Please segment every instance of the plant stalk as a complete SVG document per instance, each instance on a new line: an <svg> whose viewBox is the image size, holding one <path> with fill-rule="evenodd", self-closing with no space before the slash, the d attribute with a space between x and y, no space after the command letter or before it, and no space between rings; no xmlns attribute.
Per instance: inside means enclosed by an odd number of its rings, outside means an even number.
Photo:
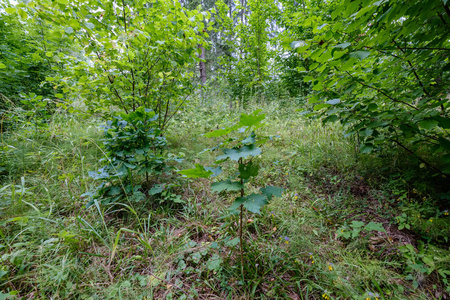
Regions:
<svg viewBox="0 0 450 300"><path fill-rule="evenodd" d="M244 268L243 249L243 205L241 205L240 208L240 253L241 265L241 269L242 281L244 282L245 275L244 274Z"/></svg>

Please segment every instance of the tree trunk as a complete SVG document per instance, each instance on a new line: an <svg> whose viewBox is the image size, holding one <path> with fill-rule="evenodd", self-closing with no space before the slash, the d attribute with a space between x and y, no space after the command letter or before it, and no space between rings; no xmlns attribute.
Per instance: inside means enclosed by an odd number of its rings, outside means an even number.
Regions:
<svg viewBox="0 0 450 300"><path fill-rule="evenodd" d="M199 45L199 47L201 50L200 58L201 60L199 63L200 78L202 85L205 85L206 83L206 65L204 59L205 61L205 50L203 46L201 45Z"/></svg>

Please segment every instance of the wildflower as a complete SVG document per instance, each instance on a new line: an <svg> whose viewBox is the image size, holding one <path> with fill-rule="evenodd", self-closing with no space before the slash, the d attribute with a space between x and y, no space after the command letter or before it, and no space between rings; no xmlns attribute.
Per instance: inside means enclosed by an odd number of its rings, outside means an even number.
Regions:
<svg viewBox="0 0 450 300"><path fill-rule="evenodd" d="M285 239L285 243L288 244L289 244L289 238L287 237L283 238Z"/></svg>
<svg viewBox="0 0 450 300"><path fill-rule="evenodd" d="M329 271L332 271L333 269L333 264L331 263L329 263L328 267Z"/></svg>
<svg viewBox="0 0 450 300"><path fill-rule="evenodd" d="M271 211L270 213L273 218L274 216L274 211Z"/></svg>
<svg viewBox="0 0 450 300"><path fill-rule="evenodd" d="M294 195L294 200L297 200L298 198L298 194L296 192Z"/></svg>
<svg viewBox="0 0 450 300"><path fill-rule="evenodd" d="M331 299L330 298L327 294L327 292L326 290L322 296L322 298L323 298L327 300Z"/></svg>
<svg viewBox="0 0 450 300"><path fill-rule="evenodd" d="M448 216L449 214L448 210L445 210L444 213L445 216Z"/></svg>
<svg viewBox="0 0 450 300"><path fill-rule="evenodd" d="M310 258L311 260L313 257L313 253L309 252Z"/></svg>
<svg viewBox="0 0 450 300"><path fill-rule="evenodd" d="M314 260L312 260L311 264L314 264Z"/></svg>
<svg viewBox="0 0 450 300"><path fill-rule="evenodd" d="M430 222L433 222L433 219L429 219Z"/></svg>

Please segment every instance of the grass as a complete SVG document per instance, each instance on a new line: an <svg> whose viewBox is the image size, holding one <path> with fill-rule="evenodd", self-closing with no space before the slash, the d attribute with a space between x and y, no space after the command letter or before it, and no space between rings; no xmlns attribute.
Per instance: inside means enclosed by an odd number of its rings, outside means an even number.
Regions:
<svg viewBox="0 0 450 300"><path fill-rule="evenodd" d="M267 115L263 133L280 137L267 144L259 161L260 174L253 183L254 188L265 185L283 186L285 190L282 197L273 199L260 215L245 213L245 281L241 281L238 246L238 218L226 211L234 195L212 193L209 187L212 180L187 180L174 175L170 180L179 186L170 190L186 202L182 205L165 202L133 202L126 199L116 205L94 205L86 210L87 199L83 194L94 189L95 183L88 175L88 171L97 170L103 158L100 121L94 117L56 112L45 130L36 130L23 125L2 135L2 167L0 193L0 227L1 231L0 286L4 296L21 298L54 299L78 298L83 299L393 299L438 299L448 294L445 279L449 274L450 256L448 248L449 219L439 198L430 185L407 161L397 162L405 154L391 150L376 156L363 156L356 151L355 141L342 135L342 128L336 125L323 126L319 120L306 120L291 107L274 103L263 105L249 104L246 111L262 108ZM179 169L190 167L195 163L209 164L213 159L210 153L198 154L205 148L214 146L215 141L203 137L203 133L228 125L239 116L240 108L229 111L227 103L193 106L180 113L172 125L168 138L173 153L185 158ZM382 224L385 232L361 230L349 238L338 237L339 231L354 234L355 222ZM399 218L404 213L406 217L401 220L411 228L399 230ZM398 249L410 243L416 251L410 253ZM225 167L225 173L232 169Z"/></svg>

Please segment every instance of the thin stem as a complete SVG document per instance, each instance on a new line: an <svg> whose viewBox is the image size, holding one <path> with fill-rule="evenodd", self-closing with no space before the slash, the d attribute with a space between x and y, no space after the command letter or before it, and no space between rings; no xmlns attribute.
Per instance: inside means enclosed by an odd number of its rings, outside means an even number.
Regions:
<svg viewBox="0 0 450 300"><path fill-rule="evenodd" d="M244 282L245 277L244 268L243 249L243 205L241 205L240 208L240 229L239 233L240 243L240 253L241 265L241 269L242 281ZM244 189L243 184L243 180L241 177L240 182L240 183L242 187L240 190L241 197L244 197ZM239 164L242 164L242 158L239 159Z"/></svg>
<svg viewBox="0 0 450 300"><path fill-rule="evenodd" d="M244 268L243 249L243 205L241 205L240 208L240 252L241 266L241 270L242 280L243 282L245 277L244 272ZM243 191L243 189L240 190Z"/></svg>

